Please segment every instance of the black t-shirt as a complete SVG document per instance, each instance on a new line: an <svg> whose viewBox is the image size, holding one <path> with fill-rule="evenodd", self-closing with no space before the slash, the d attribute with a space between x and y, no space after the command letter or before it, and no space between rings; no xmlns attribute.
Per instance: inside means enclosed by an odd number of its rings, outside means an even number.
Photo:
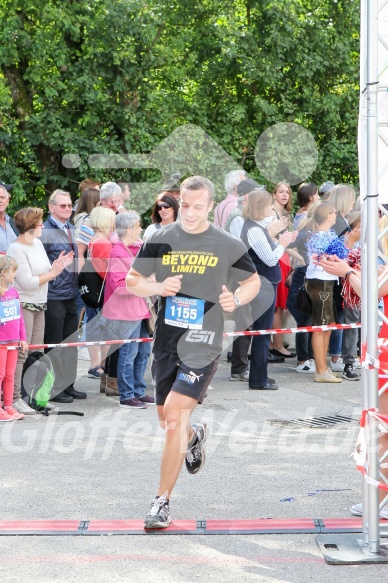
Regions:
<svg viewBox="0 0 388 583"><path fill-rule="evenodd" d="M337 214L336 221L332 228L340 239L344 242L345 234L351 230L348 223L342 216L338 211Z"/></svg>
<svg viewBox="0 0 388 583"><path fill-rule="evenodd" d="M288 246L289 250L290 249L296 248L298 252L303 258L306 265L309 263L309 259L306 245L308 240L310 236L308 231L304 227L298 234L298 235L294 242L291 242Z"/></svg>
<svg viewBox="0 0 388 583"><path fill-rule="evenodd" d="M229 281L242 282L251 277L256 271L244 244L221 229L211 224L205 232L198 234L191 234L184 231L178 222L156 232L142 247L133 264L133 268L142 275L147 277L154 273L158 283L171 276L183 274L181 292L171 298L160 298L154 341L154 349L176 353L183 362L189 362L191 366L208 363L221 353L224 326L223 311L219 303L219 296L222 292L222 285L228 286Z"/></svg>

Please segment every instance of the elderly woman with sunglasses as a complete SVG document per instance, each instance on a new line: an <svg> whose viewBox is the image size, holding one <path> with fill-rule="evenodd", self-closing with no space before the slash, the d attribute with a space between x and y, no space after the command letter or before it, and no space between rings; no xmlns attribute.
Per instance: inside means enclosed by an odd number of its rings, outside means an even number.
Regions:
<svg viewBox="0 0 388 583"><path fill-rule="evenodd" d="M177 220L179 209L179 203L174 197L163 192L156 201L153 207L151 217L152 223L145 231L143 238L144 242L154 234L158 230L171 224Z"/></svg>

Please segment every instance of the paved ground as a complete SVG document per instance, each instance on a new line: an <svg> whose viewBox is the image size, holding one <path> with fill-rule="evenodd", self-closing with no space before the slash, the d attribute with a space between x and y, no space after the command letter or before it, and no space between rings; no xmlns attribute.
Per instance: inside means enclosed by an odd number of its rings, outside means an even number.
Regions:
<svg viewBox="0 0 388 583"><path fill-rule="evenodd" d="M283 422L295 418L332 415L357 416L360 410L360 383L345 381L340 385L314 384L310 375L299 375L294 372L295 361L271 366L271 375L280 383L280 390L272 392L249 391L245 383L228 381L229 365L223 359L205 403L195 411L194 419L205 419L210 429L205 468L195 477L182 472L171 501L172 519L301 518L349 517L349 505L360 500L362 480L350 458L358 430L357 423L341 423L331 428L291 428ZM1 449L0 453L1 519L142 519L155 492L163 435L157 425L155 407L140 411L119 409L117 400L99 394L99 382L85 378L87 363L80 361L77 388L88 391L88 400L75 402L65 409L85 412L85 417L59 416L35 416L0 428ZM173 536L150 536L56 537L0 537L3 582L90 581L183 582L211 577L213 581L231 581L289 582L333 580L336 575L343 581L373 581L387 573L385 565L335 567L326 565L313 535Z"/></svg>

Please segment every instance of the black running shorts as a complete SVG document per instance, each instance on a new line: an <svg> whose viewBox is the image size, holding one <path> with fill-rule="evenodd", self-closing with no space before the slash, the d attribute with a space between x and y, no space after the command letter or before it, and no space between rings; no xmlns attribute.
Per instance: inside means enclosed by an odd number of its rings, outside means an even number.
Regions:
<svg viewBox="0 0 388 583"><path fill-rule="evenodd" d="M205 367L200 368L190 367L184 364L176 354L163 351L153 350L152 374L154 383L156 388L155 393L157 405L163 405L168 395L171 390L196 399L198 403L202 403L208 387L218 367L219 356Z"/></svg>

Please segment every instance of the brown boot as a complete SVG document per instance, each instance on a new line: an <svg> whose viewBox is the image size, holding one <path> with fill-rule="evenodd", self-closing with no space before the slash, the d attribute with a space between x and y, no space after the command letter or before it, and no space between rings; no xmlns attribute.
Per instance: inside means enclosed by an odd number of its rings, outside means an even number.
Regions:
<svg viewBox="0 0 388 583"><path fill-rule="evenodd" d="M108 375L106 385L106 391L105 389L106 396L112 397L119 396L117 378L109 377Z"/></svg>
<svg viewBox="0 0 388 583"><path fill-rule="evenodd" d="M101 373L100 380L100 393L105 393L106 391L106 387L108 375L105 373Z"/></svg>

